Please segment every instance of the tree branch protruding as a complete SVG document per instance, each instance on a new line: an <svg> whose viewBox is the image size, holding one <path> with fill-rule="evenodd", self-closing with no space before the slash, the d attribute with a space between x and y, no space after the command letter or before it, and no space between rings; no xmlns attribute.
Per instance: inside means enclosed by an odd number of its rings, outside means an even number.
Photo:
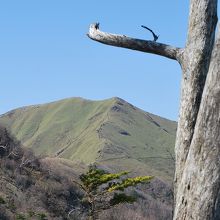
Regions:
<svg viewBox="0 0 220 220"><path fill-rule="evenodd" d="M164 44L158 43L154 41L145 40L128 37L124 35L120 35L103 32L99 30L99 23L90 24L89 33L86 35L93 40L97 41L101 43L114 46L119 47L135 50L143 52L155 54L169 58L174 60L181 61L181 56L183 52L183 49L171 46Z"/></svg>

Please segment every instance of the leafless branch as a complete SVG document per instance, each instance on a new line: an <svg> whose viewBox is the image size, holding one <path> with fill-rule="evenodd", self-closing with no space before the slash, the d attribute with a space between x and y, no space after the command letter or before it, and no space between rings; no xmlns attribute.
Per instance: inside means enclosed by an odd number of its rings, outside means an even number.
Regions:
<svg viewBox="0 0 220 220"><path fill-rule="evenodd" d="M68 219L72 213L76 211L80 211L79 212L77 216L79 216L82 212L80 207L76 208L74 208L70 210L68 214Z"/></svg>
<svg viewBox="0 0 220 220"><path fill-rule="evenodd" d="M155 54L176 60L181 61L181 56L183 52L183 49L164 44L153 41L138 39L133 38L122 35L114 34L103 32L99 30L99 24L100 23L90 24L89 33L86 35L93 40L97 41L101 43L114 46L119 47L135 50L143 52Z"/></svg>
<svg viewBox="0 0 220 220"><path fill-rule="evenodd" d="M0 148L6 149L6 146L1 145Z"/></svg>
<svg viewBox="0 0 220 220"><path fill-rule="evenodd" d="M71 181L76 184L88 195L89 194L87 190L83 185L76 181L77 180L72 179Z"/></svg>
<svg viewBox="0 0 220 220"><path fill-rule="evenodd" d="M15 152L12 151L8 154L8 158L9 157L12 155L16 157L20 156Z"/></svg>

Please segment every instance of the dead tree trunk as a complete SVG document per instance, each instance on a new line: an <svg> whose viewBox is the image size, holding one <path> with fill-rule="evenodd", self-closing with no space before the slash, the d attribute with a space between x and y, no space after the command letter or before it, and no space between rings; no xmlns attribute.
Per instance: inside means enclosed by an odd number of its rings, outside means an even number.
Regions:
<svg viewBox="0 0 220 220"><path fill-rule="evenodd" d="M176 206L174 219L194 219L215 220L220 219L220 209L219 205L220 193L220 32L219 34L214 49L210 66L203 93L198 115L197 118L193 136L187 156L181 171L182 175L181 179L177 184L178 189L176 197Z"/></svg>
<svg viewBox="0 0 220 220"><path fill-rule="evenodd" d="M179 48L155 42L131 38L124 35L119 35L106 33L99 30L99 24L94 24L90 26L89 37L94 40L109 45L126 48L159 55L176 60L180 63L182 70L181 101L175 150L176 154L175 193L175 206L174 219L177 220L191 219L206 220L206 219L215 220L219 219L220 173L220 75L220 44L220 33L213 50L217 20L217 0L191 0L187 43L185 48ZM208 78L206 79L208 73Z"/></svg>

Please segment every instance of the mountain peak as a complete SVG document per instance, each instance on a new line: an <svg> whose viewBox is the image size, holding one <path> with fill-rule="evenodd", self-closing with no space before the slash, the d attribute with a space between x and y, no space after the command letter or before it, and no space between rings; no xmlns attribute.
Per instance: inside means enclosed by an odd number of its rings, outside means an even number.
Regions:
<svg viewBox="0 0 220 220"><path fill-rule="evenodd" d="M32 148L37 154L41 154L65 158L72 160L78 160L86 163L90 163L102 161L102 163L109 163L116 162L119 167L121 163L127 164L128 168L132 165L133 168L137 168L139 163L144 165L147 170L150 163L155 163L159 166L154 166L158 173L165 173L161 170L161 155L165 158L171 156L166 152L173 152L175 136L176 123L143 111L122 99L118 97L114 97L109 99L98 101L87 100L80 97L75 98L70 98L50 103L27 107L14 110L0 117L0 124L4 125L21 141L24 146ZM171 161L167 160L167 166L171 166ZM164 169L169 173L172 169Z"/></svg>

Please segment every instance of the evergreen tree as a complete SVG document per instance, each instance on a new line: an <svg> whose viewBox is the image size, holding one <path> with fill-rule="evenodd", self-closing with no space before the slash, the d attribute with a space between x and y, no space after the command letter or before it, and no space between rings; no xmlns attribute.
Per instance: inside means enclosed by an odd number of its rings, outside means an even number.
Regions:
<svg viewBox="0 0 220 220"><path fill-rule="evenodd" d="M131 186L135 186L140 183L148 183L154 177L150 176L141 176L130 178L126 175L130 172L125 171L118 173L109 173L101 169L98 169L94 164L88 168L90 169L84 174L80 175L80 182L74 181L84 192L84 196L82 200L82 205L81 212L85 212L87 209L88 213L89 219L93 220L97 219L98 213L117 205L123 203L131 203L135 201L135 197L125 194L124 190Z"/></svg>

